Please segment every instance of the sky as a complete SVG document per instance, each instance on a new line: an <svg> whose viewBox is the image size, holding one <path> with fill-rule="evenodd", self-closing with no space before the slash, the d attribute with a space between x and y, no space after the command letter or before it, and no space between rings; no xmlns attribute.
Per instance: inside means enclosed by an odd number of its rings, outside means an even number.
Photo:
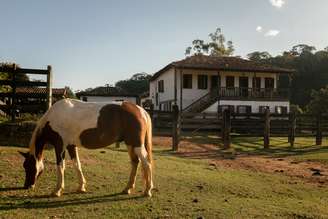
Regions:
<svg viewBox="0 0 328 219"><path fill-rule="evenodd" d="M313 45L318 49L322 49L328 46L327 10L328 6L328 0L175 0L55 0L0 0L1 9L0 18L0 62L14 62L25 68L44 68L48 65L52 65L54 76L54 87L70 86L74 91L107 84L114 85L118 80L129 79L134 73L144 72L152 74L171 62L185 58L184 52L194 39L201 39L208 40L208 34L220 27L227 39L233 41L235 48L235 54L244 57L250 52L259 51L267 51L273 55L277 55L295 45L302 43Z"/></svg>

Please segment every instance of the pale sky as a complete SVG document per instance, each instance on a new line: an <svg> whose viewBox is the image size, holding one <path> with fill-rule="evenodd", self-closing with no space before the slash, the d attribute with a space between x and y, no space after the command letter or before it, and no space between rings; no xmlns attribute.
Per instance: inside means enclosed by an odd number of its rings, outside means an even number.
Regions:
<svg viewBox="0 0 328 219"><path fill-rule="evenodd" d="M216 27L221 27L227 39L233 41L236 50L234 55L240 55L244 57L249 53L255 51L267 51L274 55L278 54L296 44L303 43L316 46L318 50L328 46L327 10L328 6L328 0L175 0L87 0L24 0L0 0L1 9L0 18L0 61L17 62L21 67L32 68L45 68L49 64L53 66L54 74L54 87L70 86L74 90L113 84L119 80L128 78L135 73L144 72L152 74L172 61L183 59L186 46L187 48L195 38L208 39L208 34L215 31Z"/></svg>

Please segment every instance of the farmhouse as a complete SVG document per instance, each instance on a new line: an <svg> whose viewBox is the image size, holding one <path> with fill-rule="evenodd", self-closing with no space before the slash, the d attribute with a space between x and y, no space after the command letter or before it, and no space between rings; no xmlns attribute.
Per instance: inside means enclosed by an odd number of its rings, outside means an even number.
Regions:
<svg viewBox="0 0 328 219"><path fill-rule="evenodd" d="M76 93L76 96L81 100L87 102L109 102L118 101L116 102L128 101L137 104L139 104L139 96L134 94L130 94L125 92L118 88L109 86L104 86L106 87L99 87L85 91L80 92Z"/></svg>
<svg viewBox="0 0 328 219"><path fill-rule="evenodd" d="M182 112L216 112L228 108L237 113L245 113L250 112L254 113L263 112L267 107L272 112L281 113L285 113L289 112L289 95L288 82L286 88L281 88L280 79L285 75L289 82L294 70L264 65L237 57L217 57L201 55L193 55L182 60L173 62L169 64L154 74L150 81L150 97L155 110L171 111L173 105L177 104Z"/></svg>

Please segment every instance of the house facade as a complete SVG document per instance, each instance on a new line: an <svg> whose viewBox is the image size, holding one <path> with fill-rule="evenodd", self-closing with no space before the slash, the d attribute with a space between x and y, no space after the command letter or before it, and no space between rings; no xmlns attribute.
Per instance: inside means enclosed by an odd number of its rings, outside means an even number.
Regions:
<svg viewBox="0 0 328 219"><path fill-rule="evenodd" d="M250 112L257 113L269 108L270 112L283 113L289 112L289 89L279 87L279 80L281 75L291 76L293 70L274 67L260 64L247 60L236 57L216 57L201 55L194 55L183 60L171 63L153 75L150 82L150 98L156 110L170 111L175 103L184 112L217 112L229 107L233 111L239 113L245 113Z"/></svg>

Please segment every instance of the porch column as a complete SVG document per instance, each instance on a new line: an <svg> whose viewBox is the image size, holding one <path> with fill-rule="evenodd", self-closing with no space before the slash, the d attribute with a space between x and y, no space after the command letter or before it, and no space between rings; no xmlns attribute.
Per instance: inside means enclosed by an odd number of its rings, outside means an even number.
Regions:
<svg viewBox="0 0 328 219"><path fill-rule="evenodd" d="M177 70L174 66L174 105L177 105Z"/></svg>

